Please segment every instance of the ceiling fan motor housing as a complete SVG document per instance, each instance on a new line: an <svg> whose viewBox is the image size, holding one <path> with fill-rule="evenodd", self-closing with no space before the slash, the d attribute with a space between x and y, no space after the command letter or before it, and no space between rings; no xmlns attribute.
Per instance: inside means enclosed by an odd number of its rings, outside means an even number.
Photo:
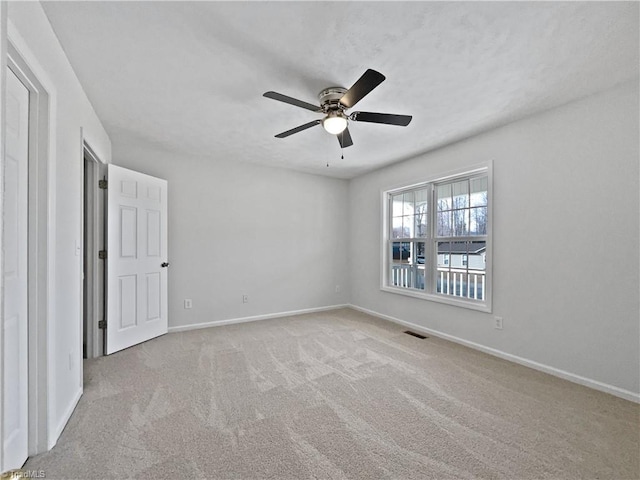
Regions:
<svg viewBox="0 0 640 480"><path fill-rule="evenodd" d="M339 102L344 95L347 91L347 89L342 87L331 87L321 91L318 95L318 98L322 108L325 113L332 110L343 110L344 108Z"/></svg>

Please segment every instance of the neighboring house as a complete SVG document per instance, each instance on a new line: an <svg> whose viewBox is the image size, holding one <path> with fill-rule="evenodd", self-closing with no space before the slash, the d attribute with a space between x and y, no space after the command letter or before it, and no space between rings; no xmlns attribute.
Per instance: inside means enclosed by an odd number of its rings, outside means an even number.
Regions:
<svg viewBox="0 0 640 480"><path fill-rule="evenodd" d="M483 270L486 268L486 242L479 241L469 245L464 242L439 242L438 248L437 263L438 269L458 269ZM410 242L393 243L393 259L401 261L408 264L413 263L411 257ZM425 260L424 255L418 251L416 264L424 264Z"/></svg>
<svg viewBox="0 0 640 480"><path fill-rule="evenodd" d="M473 270L484 270L486 265L486 242L476 242L469 246L463 242L441 242L438 247L438 268L448 267L452 269L459 268Z"/></svg>

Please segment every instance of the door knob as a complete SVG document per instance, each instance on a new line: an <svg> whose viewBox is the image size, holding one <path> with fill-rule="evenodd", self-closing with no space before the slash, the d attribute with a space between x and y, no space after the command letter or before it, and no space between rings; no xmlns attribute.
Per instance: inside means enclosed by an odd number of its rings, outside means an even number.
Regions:
<svg viewBox="0 0 640 480"><path fill-rule="evenodd" d="M171 264L168 262L163 262L161 265L161 267L165 268L169 266Z"/></svg>

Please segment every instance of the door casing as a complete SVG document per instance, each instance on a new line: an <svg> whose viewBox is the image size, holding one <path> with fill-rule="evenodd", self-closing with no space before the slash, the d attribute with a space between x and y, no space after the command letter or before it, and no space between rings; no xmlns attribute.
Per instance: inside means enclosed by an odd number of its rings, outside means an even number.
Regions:
<svg viewBox="0 0 640 480"><path fill-rule="evenodd" d="M3 241L4 245L3 290L3 332L5 336L2 340L4 401L2 443L5 468L11 469L20 468L28 456L28 241L28 196L29 90L11 70L6 68L6 94L5 141L3 178L4 192Z"/></svg>
<svg viewBox="0 0 640 480"><path fill-rule="evenodd" d="M9 28L7 47L6 64L24 85L28 87L30 104L29 117L28 192L28 392L28 454L32 455L46 451L50 448L48 434L48 361L48 323L50 304L48 296L50 282L49 253L50 246L49 223L49 123L50 99L48 91L38 79L16 47ZM2 131L4 145L4 118L3 116ZM1 162L4 169L4 155Z"/></svg>
<svg viewBox="0 0 640 480"><path fill-rule="evenodd" d="M105 249L105 190L99 188L99 182L106 174L106 166L95 153L86 140L83 140L84 173L83 178L83 221L87 223L82 225L84 251L84 279L85 289L82 296L84 303L82 307L83 317L83 329L87 329L83 334L86 339L87 358L94 358L104 355L104 330L99 328L99 320L105 320L105 269L104 260L99 259L99 251Z"/></svg>

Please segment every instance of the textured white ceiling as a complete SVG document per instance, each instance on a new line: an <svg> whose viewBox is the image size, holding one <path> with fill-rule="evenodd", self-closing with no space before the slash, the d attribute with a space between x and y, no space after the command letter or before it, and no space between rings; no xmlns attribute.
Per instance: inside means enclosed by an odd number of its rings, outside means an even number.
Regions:
<svg viewBox="0 0 640 480"><path fill-rule="evenodd" d="M638 2L539 2L384 2L44 2L44 8L87 94L112 139L114 153L160 149L202 157L253 162L347 179L539 111L552 107L638 77ZM312 112L261 97L269 89L316 104L317 92L329 86L350 87L368 67L382 72L388 79L352 109L414 115L408 128L352 122L350 129L355 146L345 149L342 161L338 142L318 126L282 140L273 135L320 117Z"/></svg>

